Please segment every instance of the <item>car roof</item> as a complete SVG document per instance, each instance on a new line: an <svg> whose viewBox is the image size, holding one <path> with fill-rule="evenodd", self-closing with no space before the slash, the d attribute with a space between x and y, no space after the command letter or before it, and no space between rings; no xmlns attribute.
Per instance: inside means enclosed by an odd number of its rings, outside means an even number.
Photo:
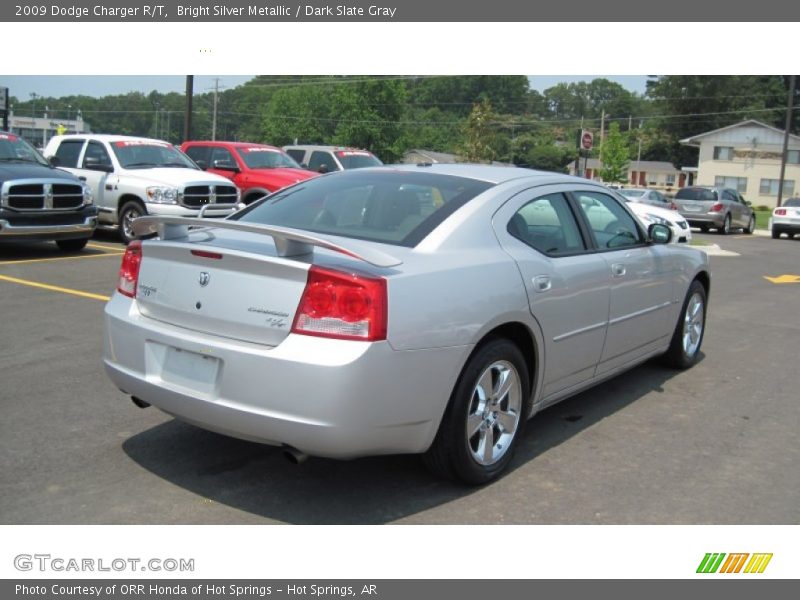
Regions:
<svg viewBox="0 0 800 600"><path fill-rule="evenodd" d="M61 139L65 140L74 139L91 139L99 141L111 142L120 141L130 141L155 142L172 145L170 142L155 138L150 138L134 136L107 134L84 133L82 134L69 134L53 136L51 139Z"/></svg>
<svg viewBox="0 0 800 600"><path fill-rule="evenodd" d="M222 141L220 140L188 140L181 145L202 144L212 146L227 146L237 148L243 148L254 147L274 149L280 151L280 148L272 145L260 143L248 142Z"/></svg>
<svg viewBox="0 0 800 600"><path fill-rule="evenodd" d="M584 178L572 176L560 173L541 171L525 168L466 163L421 163L419 164L397 164L372 167L356 170L361 172L368 171L375 171L404 172L415 171L455 176L478 180L496 184L523 179L530 179L537 185L549 183L568 183L593 186L601 190L609 191L605 186Z"/></svg>

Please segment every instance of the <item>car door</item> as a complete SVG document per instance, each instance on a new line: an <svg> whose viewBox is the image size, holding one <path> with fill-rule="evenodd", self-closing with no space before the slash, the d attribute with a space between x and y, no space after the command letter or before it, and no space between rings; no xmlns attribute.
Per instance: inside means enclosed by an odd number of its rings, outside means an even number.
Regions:
<svg viewBox="0 0 800 600"><path fill-rule="evenodd" d="M746 225L744 215L743 206L739 201L738 194L732 190L724 189L722 192L722 197L726 208L730 212L732 227L741 227Z"/></svg>
<svg viewBox="0 0 800 600"><path fill-rule="evenodd" d="M592 378L603 348L609 307L610 287L606 262L600 255L589 250L567 196L557 186L526 191L516 195L495 214L494 227L502 246L516 261L524 283L531 312L541 327L544 339L542 397L543 402Z"/></svg>
<svg viewBox="0 0 800 600"><path fill-rule="evenodd" d="M605 261L607 282L610 287L610 298L606 338L597 370L597 376L623 366L663 346L673 331L669 317L673 294L672 285L673 261L671 251L664 245L647 244L645 233L634 218L616 198L602 192L577 190L573 195L600 257Z"/></svg>
<svg viewBox="0 0 800 600"><path fill-rule="evenodd" d="M94 194L95 202L101 213L101 218L105 215L112 213L116 210L115 197L115 187L117 183L118 177L114 172L114 167L108 151L102 142L94 140L88 140L80 162L80 176L91 188Z"/></svg>

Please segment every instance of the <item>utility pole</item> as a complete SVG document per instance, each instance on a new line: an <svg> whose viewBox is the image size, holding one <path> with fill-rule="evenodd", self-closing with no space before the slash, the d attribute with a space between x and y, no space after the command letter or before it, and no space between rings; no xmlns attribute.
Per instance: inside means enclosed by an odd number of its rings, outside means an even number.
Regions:
<svg viewBox="0 0 800 600"><path fill-rule="evenodd" d="M784 182L785 171L788 153L788 144L792 121L793 102L795 90L795 75L790 75L790 81L785 124L785 128L779 181L778 188L777 207L782 206L782 201Z"/></svg>
<svg viewBox="0 0 800 600"><path fill-rule="evenodd" d="M186 75L185 98L185 107L184 120L183 141L191 140L192 118L193 88L193 75Z"/></svg>
<svg viewBox="0 0 800 600"><path fill-rule="evenodd" d="M603 108L601 115L601 125L600 138L599 161L599 166L602 170L603 162L602 164L603 154L604 139L605 127L605 111Z"/></svg>
<svg viewBox="0 0 800 600"><path fill-rule="evenodd" d="M215 82L213 100L213 106L212 129L212 141L215 141L216 137L217 117L218 100L219 82L219 78L215 78Z"/></svg>

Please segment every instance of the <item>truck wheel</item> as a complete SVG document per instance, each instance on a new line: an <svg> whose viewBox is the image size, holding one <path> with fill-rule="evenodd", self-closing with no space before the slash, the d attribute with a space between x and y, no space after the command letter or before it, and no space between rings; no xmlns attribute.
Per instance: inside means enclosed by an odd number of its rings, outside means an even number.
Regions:
<svg viewBox="0 0 800 600"><path fill-rule="evenodd" d="M80 239L58 240L57 239L56 243L59 249L66 252L74 252L82 250L85 247L89 240L89 238L82 238Z"/></svg>
<svg viewBox="0 0 800 600"><path fill-rule="evenodd" d="M140 202L132 200L125 203L121 208L119 214L119 238L126 244L130 243L135 237L133 230L133 220L147 213Z"/></svg>

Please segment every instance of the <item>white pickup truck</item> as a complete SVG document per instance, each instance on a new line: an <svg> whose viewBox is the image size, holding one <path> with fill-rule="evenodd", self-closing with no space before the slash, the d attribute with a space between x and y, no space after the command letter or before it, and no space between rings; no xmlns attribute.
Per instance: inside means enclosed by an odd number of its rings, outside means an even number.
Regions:
<svg viewBox="0 0 800 600"><path fill-rule="evenodd" d="M53 136L43 152L56 166L76 175L92 189L98 210L98 226L117 227L122 240L127 243L134 237L132 225L134 219L145 214L195 217L199 216L220 217L228 215L238 207L240 196L238 188L228 179L202 170L170 143L159 140L126 136L91 134Z"/></svg>

